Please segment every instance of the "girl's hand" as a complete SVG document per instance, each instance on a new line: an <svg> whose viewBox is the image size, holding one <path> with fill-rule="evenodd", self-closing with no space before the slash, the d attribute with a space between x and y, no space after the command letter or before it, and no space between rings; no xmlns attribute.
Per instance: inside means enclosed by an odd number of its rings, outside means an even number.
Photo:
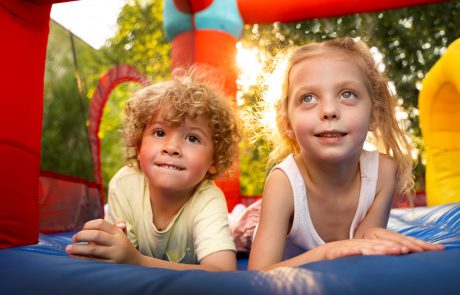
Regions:
<svg viewBox="0 0 460 295"><path fill-rule="evenodd" d="M387 240L367 239L353 239L351 240L341 240L328 243L311 250L312 251L317 251L322 252L319 257L323 256L320 260L330 260L343 257L362 255L400 255L408 253L408 248L396 242Z"/></svg>
<svg viewBox="0 0 460 295"><path fill-rule="evenodd" d="M444 250L445 248L443 245L430 243L417 239L413 237L407 236L382 228L369 228L363 233L363 238L367 239L392 241L408 249L407 252L418 252L429 251Z"/></svg>
<svg viewBox="0 0 460 295"><path fill-rule="evenodd" d="M75 243L87 242L87 243L67 245L66 252L70 255L77 258L103 261L115 263L138 264L142 256L131 243L124 232L125 227L123 222L117 222L117 226L101 219L97 219L86 223L81 231L74 235L72 239Z"/></svg>

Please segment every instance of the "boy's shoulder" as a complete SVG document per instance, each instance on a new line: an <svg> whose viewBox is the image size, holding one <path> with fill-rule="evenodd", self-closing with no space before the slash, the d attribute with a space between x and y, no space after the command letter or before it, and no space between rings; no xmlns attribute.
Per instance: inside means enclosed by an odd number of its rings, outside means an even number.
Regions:
<svg viewBox="0 0 460 295"><path fill-rule="evenodd" d="M143 182L144 180L144 174L138 169L134 167L130 166L123 166L122 168L117 171L110 181L111 184L134 183Z"/></svg>
<svg viewBox="0 0 460 295"><path fill-rule="evenodd" d="M196 190L193 196L193 201L194 205L205 205L206 203L218 200L225 201L225 196L221 189L211 180L204 180L196 189Z"/></svg>

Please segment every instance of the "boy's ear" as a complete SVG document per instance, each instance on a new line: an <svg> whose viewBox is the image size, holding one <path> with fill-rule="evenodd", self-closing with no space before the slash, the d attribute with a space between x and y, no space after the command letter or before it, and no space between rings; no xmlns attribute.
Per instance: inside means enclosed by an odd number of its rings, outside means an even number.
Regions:
<svg viewBox="0 0 460 295"><path fill-rule="evenodd" d="M208 172L210 174L216 174L217 172L217 167L213 164L209 167Z"/></svg>

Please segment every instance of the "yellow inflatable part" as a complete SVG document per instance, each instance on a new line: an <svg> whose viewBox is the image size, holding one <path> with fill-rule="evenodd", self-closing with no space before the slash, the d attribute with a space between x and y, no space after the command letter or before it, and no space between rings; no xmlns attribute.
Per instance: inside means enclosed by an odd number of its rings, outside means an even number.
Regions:
<svg viewBox="0 0 460 295"><path fill-rule="evenodd" d="M447 49L445 53L435 64L423 80L423 85L419 97L420 125L425 146L427 159L426 174L426 184L427 204L431 206L460 201L460 39L456 39Z"/></svg>

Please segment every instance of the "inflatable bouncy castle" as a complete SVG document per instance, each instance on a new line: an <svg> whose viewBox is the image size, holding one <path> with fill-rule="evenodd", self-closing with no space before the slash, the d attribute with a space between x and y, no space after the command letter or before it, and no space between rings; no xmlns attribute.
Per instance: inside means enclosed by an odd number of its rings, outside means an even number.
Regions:
<svg viewBox="0 0 460 295"><path fill-rule="evenodd" d="M427 204L431 206L460 201L460 127L457 121L460 117L460 38L449 46L446 51L425 77L419 97L420 124L422 131L427 158L426 173L426 182Z"/></svg>
<svg viewBox="0 0 460 295"><path fill-rule="evenodd" d="M147 84L142 74L127 66L118 67L102 78L91 108L94 113L89 129L96 182L91 183L40 171L40 146L43 104L43 80L51 4L64 1L42 0L0 0L0 33L2 37L0 85L3 105L0 118L0 249L0 273L0 294L99 294L107 292L114 294L339 294L347 293L362 294L414 293L419 294L458 294L460 290L458 279L460 252L460 205L455 203L432 207L417 208L412 211L401 209L392 210L388 228L424 240L445 244L447 251L419 253L402 256L369 256L351 257L309 264L301 267L278 269L267 273L252 272L209 273L197 271L180 272L73 259L67 256L64 249L77 229L87 220L102 216L103 197L99 158L100 148L98 133L101 113L109 92L121 81L129 80ZM235 45L239 38L244 24L283 22L404 7L444 1L440 0L414 0L367 2L328 0L307 1L299 0L273 1L246 0L164 0L164 27L172 46L172 67L186 66L198 63L206 63L216 67L225 79L225 92L234 97L236 92ZM440 135L430 128L433 121L443 128L453 122L452 116L444 121L438 115L442 104L454 102L458 94L458 79L449 78L453 85L429 95L429 100L441 102L432 112L421 108L421 113L428 114L428 121L422 121L422 131L428 135L426 144L439 143ZM218 181L228 197L229 209L240 201L238 177L237 173ZM439 157L438 146L434 144L427 161L434 159L436 166L447 158ZM437 168L429 175L455 172L455 164L446 169ZM454 163L450 157L456 157L453 141L445 150L452 151L447 162ZM46 215L51 219L40 218L41 209L55 214ZM246 261L240 258L239 269L244 270ZM454 190L454 181L445 190ZM436 93L442 95L440 99L434 99ZM456 64L448 56L449 64Z"/></svg>

